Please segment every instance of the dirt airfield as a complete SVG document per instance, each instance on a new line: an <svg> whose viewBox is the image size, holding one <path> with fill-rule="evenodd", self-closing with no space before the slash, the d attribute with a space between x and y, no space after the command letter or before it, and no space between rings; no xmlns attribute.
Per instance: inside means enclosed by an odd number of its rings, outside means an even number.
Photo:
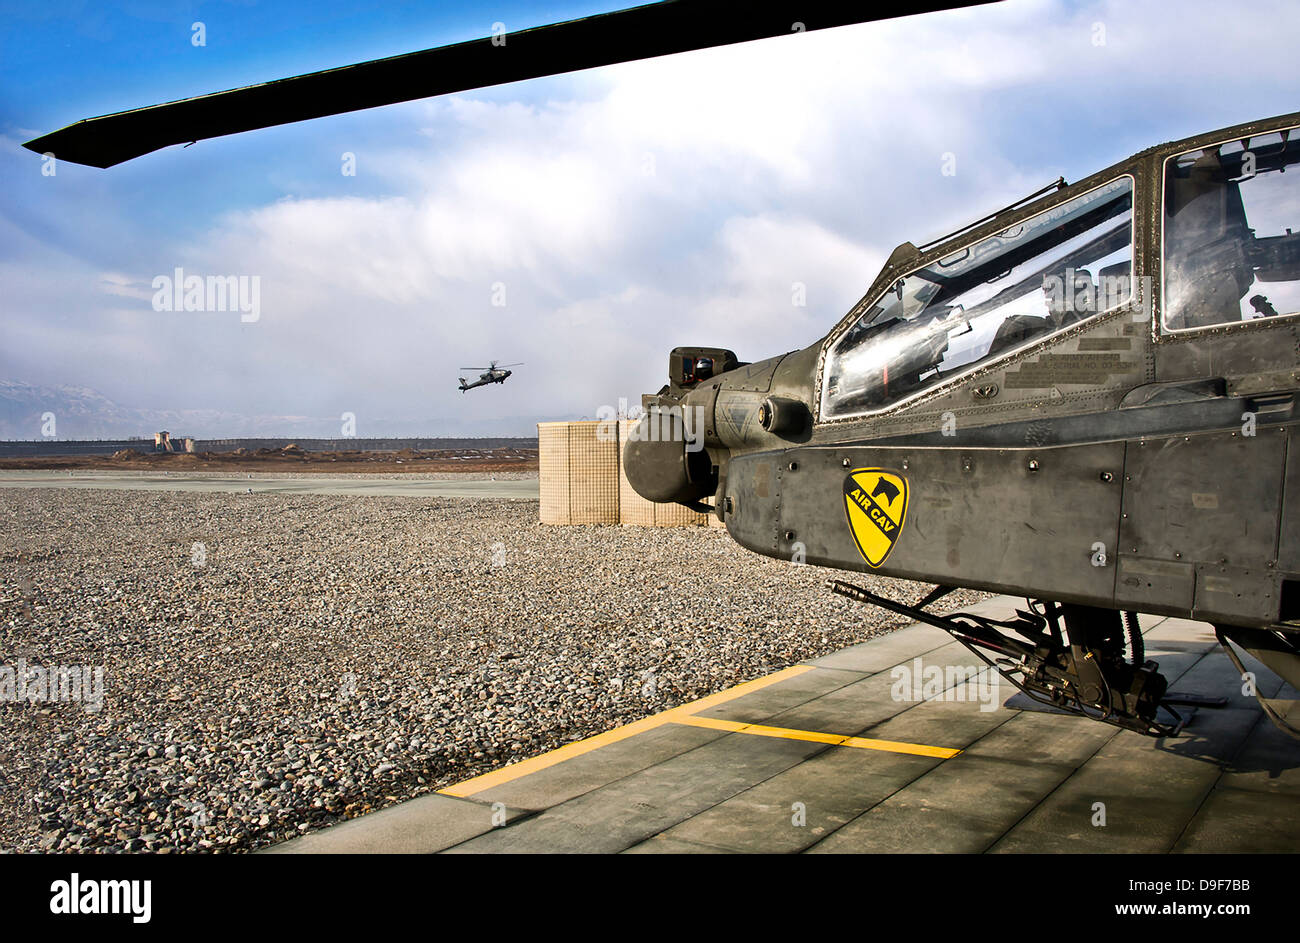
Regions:
<svg viewBox="0 0 1300 943"><path fill-rule="evenodd" d="M126 449L110 455L67 455L0 459L0 470L63 470L227 472L300 472L329 474L458 472L469 473L536 472L538 468L538 450L517 448L377 451L308 451L292 444L279 449L236 450L229 452L160 452Z"/></svg>

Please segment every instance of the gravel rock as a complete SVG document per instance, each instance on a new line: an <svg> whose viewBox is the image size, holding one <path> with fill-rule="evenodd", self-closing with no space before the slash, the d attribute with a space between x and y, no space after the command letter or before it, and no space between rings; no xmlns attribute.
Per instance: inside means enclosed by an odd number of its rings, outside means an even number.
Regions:
<svg viewBox="0 0 1300 943"><path fill-rule="evenodd" d="M0 490L0 665L102 666L104 705L96 712L79 703L0 702L0 851L248 851L387 806L867 639L904 622L896 616L849 602L824 587L833 571L764 558L741 549L720 529L539 525L536 501L10 489ZM898 598L919 599L929 586L856 574L854 581ZM957 592L944 601L952 609L971 604L984 594Z"/></svg>

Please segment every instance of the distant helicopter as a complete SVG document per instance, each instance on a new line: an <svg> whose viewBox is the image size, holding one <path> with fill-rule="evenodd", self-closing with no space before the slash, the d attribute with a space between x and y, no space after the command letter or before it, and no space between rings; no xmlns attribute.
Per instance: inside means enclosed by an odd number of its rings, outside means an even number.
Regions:
<svg viewBox="0 0 1300 943"><path fill-rule="evenodd" d="M499 367L496 361L491 361L489 367L462 367L461 369L466 371L479 370L483 371L478 380L468 384L464 377L459 378L460 389L462 393L474 388L495 383L502 384L512 375L513 371L506 368L524 365L520 363L506 364Z"/></svg>

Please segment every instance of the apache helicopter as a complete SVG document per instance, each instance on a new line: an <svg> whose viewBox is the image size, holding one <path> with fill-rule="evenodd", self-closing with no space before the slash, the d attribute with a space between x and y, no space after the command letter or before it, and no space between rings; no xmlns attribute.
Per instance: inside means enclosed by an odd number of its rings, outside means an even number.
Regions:
<svg viewBox="0 0 1300 943"><path fill-rule="evenodd" d="M460 387L459 388L462 393L477 387L495 383L504 384L505 380L512 375L513 371L505 368L519 366L523 363L507 364L499 368L496 361L491 361L489 367L461 367L462 370L470 371L479 370L483 371L478 379L472 383L468 383L463 377L459 378Z"/></svg>
<svg viewBox="0 0 1300 943"><path fill-rule="evenodd" d="M646 413L624 446L628 481L644 498L714 511L740 545L764 555L938 584L922 602L907 606L836 579L832 591L944 628L1036 700L1155 736L1175 735L1182 719L1167 701L1172 723L1157 719L1168 682L1144 657L1137 612L1207 620L1244 678L1246 670L1230 641L1300 688L1300 447L1291 448L1300 372L1300 112L1152 147L1074 184L1058 182L929 245L899 245L865 295L827 335L805 349L749 364L722 348L676 348L669 357L669 384L642 399ZM1027 597L1029 606L1005 623L968 614L935 615L925 607L958 586ZM1294 702L1271 702L1255 690L1266 714L1294 736L1285 714Z"/></svg>
<svg viewBox="0 0 1300 943"><path fill-rule="evenodd" d="M1289 448L1300 378L1300 193L1300 112L1155 147L1071 185L1062 180L933 243L897 247L866 294L826 336L804 349L750 364L724 348L678 347L669 356L669 384L642 399L647 414L630 433L624 455L629 482L646 499L711 509L740 544L763 555L938 584L916 605L898 603L836 579L834 591L944 628L1038 700L1147 734L1170 735L1180 726L1158 720L1167 681L1143 654L1137 612L1209 620L1239 670L1245 670L1230 641L1300 687L1300 451ZM375 106L655 56L971 4L923 3L869 12L822 0L752 2L739 15L727 0L670 1L81 121L24 145L58 159L105 168L164 147ZM930 613L926 607L958 586L1024 596L1031 601L1012 621ZM1260 697L1268 716L1290 731L1284 709Z"/></svg>

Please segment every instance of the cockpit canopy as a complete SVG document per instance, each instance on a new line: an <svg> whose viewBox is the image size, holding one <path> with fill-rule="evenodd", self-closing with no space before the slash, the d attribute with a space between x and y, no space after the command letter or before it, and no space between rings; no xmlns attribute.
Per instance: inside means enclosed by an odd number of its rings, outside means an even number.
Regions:
<svg viewBox="0 0 1300 943"><path fill-rule="evenodd" d="M1300 137L1293 128L1194 150L1167 159L1164 170L1164 266L1163 327L1169 331L1187 330L1300 312L1300 233L1292 230L1300 227L1300 174L1285 172L1300 163Z"/></svg>
<svg viewBox="0 0 1300 943"><path fill-rule="evenodd" d="M872 413L918 394L954 374L1128 302L1132 295L1133 180L1123 175L1109 183L1045 211L900 278L828 347L823 372L823 420Z"/></svg>

